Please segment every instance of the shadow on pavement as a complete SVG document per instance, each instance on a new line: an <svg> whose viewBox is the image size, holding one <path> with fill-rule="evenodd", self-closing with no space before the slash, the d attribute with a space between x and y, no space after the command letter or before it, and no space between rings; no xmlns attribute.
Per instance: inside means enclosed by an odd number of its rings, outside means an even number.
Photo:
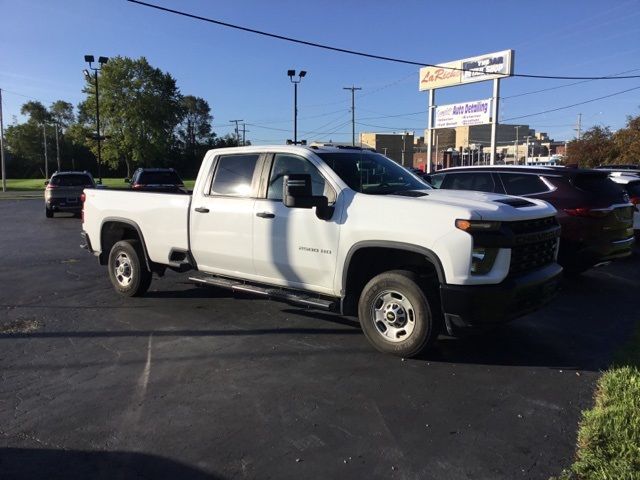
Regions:
<svg viewBox="0 0 640 480"><path fill-rule="evenodd" d="M184 464L159 456L140 453L39 449L0 448L0 476L3 480L62 479L66 480L77 479L108 480L157 479L212 480L222 478Z"/></svg>

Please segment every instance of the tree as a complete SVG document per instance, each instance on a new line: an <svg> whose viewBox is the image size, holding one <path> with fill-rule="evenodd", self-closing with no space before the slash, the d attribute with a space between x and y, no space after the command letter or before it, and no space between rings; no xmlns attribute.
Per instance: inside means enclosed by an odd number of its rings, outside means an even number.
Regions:
<svg viewBox="0 0 640 480"><path fill-rule="evenodd" d="M126 166L127 176L132 174L134 167L141 166L161 166L169 163L174 146L174 132L181 118L181 97L174 78L169 74L151 66L144 56L136 60L126 57L115 57L102 67L99 80L100 92L101 133L108 137L103 143L102 160L114 169L123 162ZM95 87L88 79L84 91L88 96L79 106L79 119L92 131L96 131L94 122L95 96ZM91 141L92 151L97 152L96 141Z"/></svg>
<svg viewBox="0 0 640 480"><path fill-rule="evenodd" d="M568 142L566 164L577 164L582 167L591 168L607 163L612 163L616 160L618 153L613 139L613 135L609 127L599 126L595 126L585 131L581 139Z"/></svg>
<svg viewBox="0 0 640 480"><path fill-rule="evenodd" d="M41 125L45 123L50 121L51 117L47 109L41 102L37 101L29 101L22 105L20 112L28 117L28 122Z"/></svg>
<svg viewBox="0 0 640 480"><path fill-rule="evenodd" d="M211 122L213 118L211 114L211 110L207 101L201 98L190 95L181 98L181 114L182 118L176 130L177 143L182 159L181 169L183 174L191 174L196 173L203 155L206 151L214 146L215 135L212 131Z"/></svg>
<svg viewBox="0 0 640 480"><path fill-rule="evenodd" d="M52 103L49 109L49 115L53 123L56 123L62 131L65 131L75 120L73 105L71 103L61 100L59 100L53 103Z"/></svg>
<svg viewBox="0 0 640 480"><path fill-rule="evenodd" d="M615 133L613 138L618 154L616 161L616 163L629 164L640 164L640 115L635 117L627 116L627 124L625 128L619 130Z"/></svg>

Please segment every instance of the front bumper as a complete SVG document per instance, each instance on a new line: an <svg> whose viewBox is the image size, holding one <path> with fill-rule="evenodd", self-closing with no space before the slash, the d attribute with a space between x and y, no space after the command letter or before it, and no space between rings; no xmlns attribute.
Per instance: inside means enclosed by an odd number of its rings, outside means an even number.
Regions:
<svg viewBox="0 0 640 480"><path fill-rule="evenodd" d="M476 329L504 323L538 309L552 300L558 294L562 269L558 264L553 263L543 268L519 275L510 276L501 283L494 285L441 285L440 289L442 308L448 333L453 334L464 329Z"/></svg>

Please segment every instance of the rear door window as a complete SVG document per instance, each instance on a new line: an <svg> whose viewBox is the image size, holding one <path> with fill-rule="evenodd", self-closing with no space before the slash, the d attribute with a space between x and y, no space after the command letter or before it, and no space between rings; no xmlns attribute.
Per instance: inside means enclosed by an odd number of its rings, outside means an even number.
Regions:
<svg viewBox="0 0 640 480"><path fill-rule="evenodd" d="M492 174L488 172L462 172L458 173L448 173L442 183L440 188L459 190L468 190L486 192L494 192L495 188L495 183Z"/></svg>
<svg viewBox="0 0 640 480"><path fill-rule="evenodd" d="M250 197L252 194L252 183L257 162L259 158L259 154L249 154L245 155L232 155L219 157L213 179L210 191L210 195L217 195L241 197Z"/></svg>
<svg viewBox="0 0 640 480"><path fill-rule="evenodd" d="M538 175L519 173L500 173L500 174L506 193L510 195L528 195L547 192L549 189L543 180Z"/></svg>

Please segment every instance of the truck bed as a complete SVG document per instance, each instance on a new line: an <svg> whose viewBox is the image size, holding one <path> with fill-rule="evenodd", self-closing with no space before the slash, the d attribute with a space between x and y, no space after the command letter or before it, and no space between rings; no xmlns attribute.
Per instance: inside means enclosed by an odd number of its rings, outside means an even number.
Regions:
<svg viewBox="0 0 640 480"><path fill-rule="evenodd" d="M144 235L144 239L150 259L155 263L167 264L169 253L172 248L188 250L189 246L188 235L188 218L191 195L166 193L140 192L124 190L100 189L85 189L84 215L85 221L83 227L93 241L93 248L98 251L102 250L100 243L100 234L102 222L118 220L134 223ZM100 223L91 220L100 219Z"/></svg>

